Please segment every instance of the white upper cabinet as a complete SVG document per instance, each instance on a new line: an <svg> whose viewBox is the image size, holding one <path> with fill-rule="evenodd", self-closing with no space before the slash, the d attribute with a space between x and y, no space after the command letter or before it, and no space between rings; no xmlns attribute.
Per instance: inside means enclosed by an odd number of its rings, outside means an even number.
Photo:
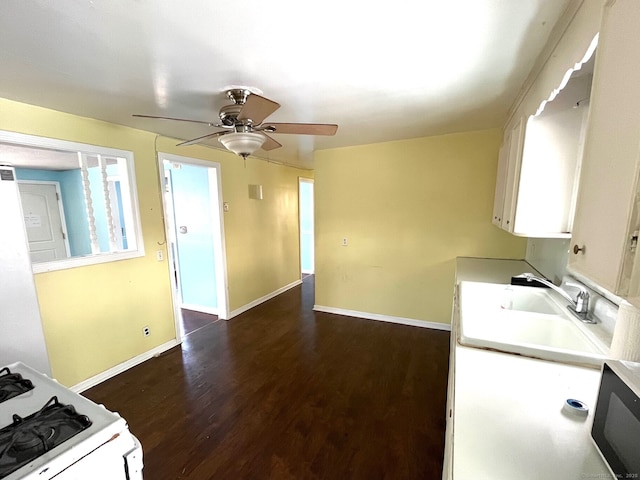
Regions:
<svg viewBox="0 0 640 480"><path fill-rule="evenodd" d="M502 227L502 220L504 205L504 198L506 183L506 171L508 163L508 152L509 146L507 137L505 137L499 151L495 192L494 202L492 223L498 227Z"/></svg>
<svg viewBox="0 0 640 480"><path fill-rule="evenodd" d="M532 237L570 237L576 198L580 164L583 148L593 69L593 63L591 59L568 74L562 85L549 96L553 99L543 102L538 112L526 118L520 118L506 131L504 141L500 151L493 218L494 224L516 235Z"/></svg>
<svg viewBox="0 0 640 480"><path fill-rule="evenodd" d="M635 253L639 224L637 211L638 191L638 161L640 147L640 0L608 0L604 8L593 85L589 117L569 261L569 269L590 279L604 288L618 295L625 296L637 304L639 293Z"/></svg>
<svg viewBox="0 0 640 480"><path fill-rule="evenodd" d="M513 228L515 213L515 202L520 171L520 164L522 156L522 150L524 131L524 123L521 118L511 129L506 131L503 143L500 149L498 163L493 218L492 222L497 226L513 233Z"/></svg>
<svg viewBox="0 0 640 480"><path fill-rule="evenodd" d="M547 102L540 114L529 117L526 126L518 191L514 229L515 234L533 237L568 237L571 232L577 194L580 162L582 156L588 112L593 66L591 62L574 71L566 85L551 102Z"/></svg>

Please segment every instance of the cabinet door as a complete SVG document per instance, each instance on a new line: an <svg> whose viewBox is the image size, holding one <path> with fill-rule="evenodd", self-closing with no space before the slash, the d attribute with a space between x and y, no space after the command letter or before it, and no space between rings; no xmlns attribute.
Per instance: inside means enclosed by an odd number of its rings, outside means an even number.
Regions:
<svg viewBox="0 0 640 480"><path fill-rule="evenodd" d="M502 228L512 233L514 230L514 225L517 203L518 189L520 178L521 164L524 139L524 119L520 118L513 128L509 131L508 154L508 162L506 170L506 179L505 186L503 215L501 224Z"/></svg>
<svg viewBox="0 0 640 480"><path fill-rule="evenodd" d="M574 212L578 183L578 176L588 110L591 81L591 76L581 68L576 75L572 75L569 80L552 101L546 103L544 110L537 115L529 117L526 124L518 189L517 208L513 233L517 235L548 237L562 237L569 238ZM593 67L593 58L590 58L586 70Z"/></svg>
<svg viewBox="0 0 640 480"><path fill-rule="evenodd" d="M504 206L506 183L506 179L508 163L508 156L510 145L510 135L506 135L499 152L496 182L494 203L492 223L498 227L502 227L502 222Z"/></svg>
<svg viewBox="0 0 640 480"><path fill-rule="evenodd" d="M619 295L627 295L630 271L623 268L624 263L632 265L628 255L633 255L630 238L636 227L632 222L637 182L637 166L640 137L640 29L637 22L640 17L640 2L636 0L607 1L604 11L594 75L590 110L573 232L569 265L570 269L589 278L601 286Z"/></svg>

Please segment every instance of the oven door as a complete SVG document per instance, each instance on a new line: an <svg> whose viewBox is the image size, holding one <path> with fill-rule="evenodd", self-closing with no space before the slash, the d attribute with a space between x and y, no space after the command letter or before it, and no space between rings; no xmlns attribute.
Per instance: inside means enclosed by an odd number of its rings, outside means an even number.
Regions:
<svg viewBox="0 0 640 480"><path fill-rule="evenodd" d="M56 475L50 480L84 480L88 479L113 480L142 480L142 448L137 439L127 431L124 431Z"/></svg>
<svg viewBox="0 0 640 480"><path fill-rule="evenodd" d="M606 362L603 367L602 377L591 434L600 452L614 475L618 478L640 478L640 456L637 451L640 444L640 402L638 396Z"/></svg>

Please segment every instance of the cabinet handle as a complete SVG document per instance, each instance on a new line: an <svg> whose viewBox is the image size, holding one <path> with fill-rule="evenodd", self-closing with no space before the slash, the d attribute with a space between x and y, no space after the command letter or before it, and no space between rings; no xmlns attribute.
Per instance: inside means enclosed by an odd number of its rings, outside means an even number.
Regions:
<svg viewBox="0 0 640 480"><path fill-rule="evenodd" d="M573 248L573 253L577 255L577 254L581 252L584 254L586 249L587 248L583 245L582 247L579 247L576 243Z"/></svg>

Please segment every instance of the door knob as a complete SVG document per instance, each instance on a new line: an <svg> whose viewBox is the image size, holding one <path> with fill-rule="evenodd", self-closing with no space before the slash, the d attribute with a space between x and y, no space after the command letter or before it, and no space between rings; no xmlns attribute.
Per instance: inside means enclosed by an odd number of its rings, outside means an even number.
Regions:
<svg viewBox="0 0 640 480"><path fill-rule="evenodd" d="M577 255L577 253L578 255L581 251L584 255L586 248L584 245L581 247L579 247L576 243L573 248L573 253Z"/></svg>
<svg viewBox="0 0 640 480"><path fill-rule="evenodd" d="M180 226L179 229L179 233L184 234L188 233L188 231L187 226Z"/></svg>

